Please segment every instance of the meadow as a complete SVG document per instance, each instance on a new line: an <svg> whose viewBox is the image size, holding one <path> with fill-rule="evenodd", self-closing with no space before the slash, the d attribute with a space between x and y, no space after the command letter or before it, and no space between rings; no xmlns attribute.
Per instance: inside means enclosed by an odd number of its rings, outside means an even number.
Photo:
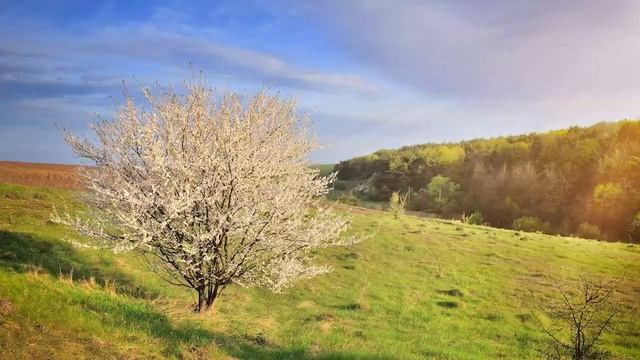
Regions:
<svg viewBox="0 0 640 360"><path fill-rule="evenodd" d="M78 206L76 191L0 183L0 346L4 357L36 359L117 358L140 359L158 358L325 359L488 359L539 358L537 351L546 338L538 321L546 321L539 305L556 296L553 283L576 281L582 276L598 279L627 275L619 294L627 312L617 322L616 330L605 335L602 346L620 358L640 359L640 313L635 307L640 296L640 246L510 231L435 219L406 216L396 221L386 212L341 205L334 205L353 220L352 232L372 235L358 245L319 252L318 262L332 265L334 272L304 281L278 295L256 288L229 287L211 311L197 315L190 310L195 296L184 289L168 286L132 254L119 254L71 246L66 240L78 238L73 232L49 221L53 206L72 210Z"/></svg>

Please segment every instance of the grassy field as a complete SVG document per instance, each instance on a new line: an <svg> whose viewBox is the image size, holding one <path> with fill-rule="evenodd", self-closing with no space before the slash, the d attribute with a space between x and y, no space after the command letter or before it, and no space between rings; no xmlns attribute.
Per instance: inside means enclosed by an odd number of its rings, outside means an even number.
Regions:
<svg viewBox="0 0 640 360"><path fill-rule="evenodd" d="M32 359L123 358L219 358L422 359L457 359L536 358L543 335L536 320L538 304L534 298L554 297L553 282L576 280L582 273L597 279L628 273L620 297L630 307L614 333L604 336L605 347L621 358L640 359L640 313L630 308L640 300L640 246L520 233L411 216L396 220L386 213L362 209L340 210L349 213L354 223L353 231L374 234L371 238L349 248L332 249L319 254L319 261L333 265L334 272L303 282L277 296L259 289L228 288L211 312L197 316L189 311L194 295L166 285L132 255L118 255L73 247L63 240L75 237L73 233L48 221L52 207L74 206L73 193L66 190L0 184L0 357Z"/></svg>

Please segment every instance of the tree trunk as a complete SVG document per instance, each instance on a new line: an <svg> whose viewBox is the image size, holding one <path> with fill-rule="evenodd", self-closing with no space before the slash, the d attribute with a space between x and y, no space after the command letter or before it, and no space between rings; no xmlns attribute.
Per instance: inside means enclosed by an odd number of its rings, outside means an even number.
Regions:
<svg viewBox="0 0 640 360"><path fill-rule="evenodd" d="M203 312L209 309L213 304L222 291L224 286L217 284L211 284L198 289L198 302L195 308L195 312Z"/></svg>
<svg viewBox="0 0 640 360"><path fill-rule="evenodd" d="M200 312L204 311L205 301L205 288L203 287L197 289L198 295L198 301L195 308L195 312Z"/></svg>
<svg viewBox="0 0 640 360"><path fill-rule="evenodd" d="M206 302L206 304L207 308L211 307L216 299L218 297L220 288L218 284L214 284L216 285L210 285L208 291Z"/></svg>

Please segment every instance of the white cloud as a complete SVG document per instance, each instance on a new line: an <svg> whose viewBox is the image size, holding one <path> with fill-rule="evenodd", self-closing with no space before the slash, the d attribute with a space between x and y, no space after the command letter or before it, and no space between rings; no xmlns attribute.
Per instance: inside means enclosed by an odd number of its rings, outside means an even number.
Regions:
<svg viewBox="0 0 640 360"><path fill-rule="evenodd" d="M373 64L395 80L412 85L428 93L435 92L458 97L525 96L569 95L578 92L618 92L636 89L636 85L640 80L640 72L635 71L640 55L640 2L627 0L611 2L599 1L539 1L535 2L515 1L388 1L364 1L314 3L306 13L312 18L319 14L324 15L319 22L329 22L337 33L335 38L364 63Z"/></svg>
<svg viewBox="0 0 640 360"><path fill-rule="evenodd" d="M196 70L202 70L209 74L229 75L242 81L262 82L270 86L328 92L354 92L364 94L372 94L379 90L376 85L356 74L323 71L318 69L308 69L303 66L296 65L274 55L210 40L198 34L208 34L208 29L195 30L170 22L155 22L170 15L165 11L161 11L148 22L106 27L100 26L86 29L81 35L62 32L40 36L41 32L34 32L27 41L13 41L8 37L0 36L6 51L10 51L16 54L12 58L18 61L17 56L37 47L43 54L36 60L40 69L66 63L72 63L78 66L89 64L95 68L117 68L119 62L133 61L151 63L159 67L185 68L191 62ZM3 33L10 34L9 30Z"/></svg>

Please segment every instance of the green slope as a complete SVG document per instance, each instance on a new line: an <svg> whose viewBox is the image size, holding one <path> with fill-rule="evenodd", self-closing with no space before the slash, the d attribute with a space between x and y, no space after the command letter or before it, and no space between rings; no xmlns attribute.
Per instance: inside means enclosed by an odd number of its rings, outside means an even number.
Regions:
<svg viewBox="0 0 640 360"><path fill-rule="evenodd" d="M327 176L334 172L335 170L335 164L314 164L310 166L312 167L310 168L316 169L320 171L319 175L322 176Z"/></svg>
<svg viewBox="0 0 640 360"><path fill-rule="evenodd" d="M189 311L193 294L165 285L130 254L125 256L72 247L62 240L74 234L47 221L53 204L73 206L72 195L65 191L0 184L0 300L0 357L10 358L226 358L408 358L464 359L535 358L543 336L534 317L537 306L532 297L552 297L552 281L576 279L583 274L596 278L628 274L621 296L631 306L640 298L640 250L639 246L521 233L436 220L407 217L397 221L384 213L356 209L351 212L355 231L375 234L358 245L319 253L320 261L333 265L334 272L301 283L277 296L258 289L229 288L211 313L196 316ZM640 358L640 313L629 311L620 322L617 331L604 337L606 349L630 359Z"/></svg>

